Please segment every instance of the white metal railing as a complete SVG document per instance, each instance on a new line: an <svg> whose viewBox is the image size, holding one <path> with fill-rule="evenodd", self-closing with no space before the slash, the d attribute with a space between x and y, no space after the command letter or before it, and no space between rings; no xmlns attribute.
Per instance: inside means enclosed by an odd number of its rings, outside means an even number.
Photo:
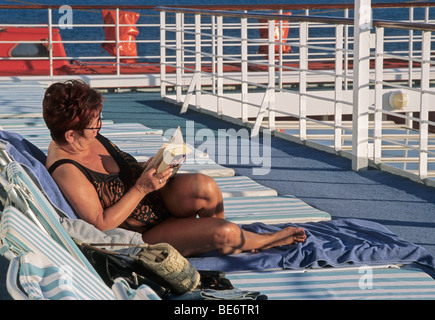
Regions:
<svg viewBox="0 0 435 320"><path fill-rule="evenodd" d="M344 18L272 15L262 13L217 11L159 7L161 21L161 64L176 69L176 78L169 79L164 67L161 71L161 97L182 105L181 111L186 112L189 107L223 117L252 128L252 136L258 135L261 129L271 130L277 135L302 143L351 157L354 170L365 168L370 164L431 184L432 164L435 146L435 138L428 129L435 125L429 117L431 111L435 111L435 106L430 100L435 91L430 85L435 76L433 67L434 59L431 48L435 26L429 18L429 8L425 9L424 18L415 19L410 9L411 22L372 20L372 26L363 29L354 27L359 18ZM275 21L292 21L292 38L275 39ZM257 19L266 19L268 23L268 38L263 40L249 35L249 26L259 27ZM263 42L269 47L266 62L249 55L249 47ZM408 105L403 109L390 107L389 102L398 89L408 98ZM310 33L313 24L316 28L331 29L334 35L326 42L321 38L311 38ZM293 54L275 56L275 46L289 45L295 49ZM224 52L227 43L238 48L238 55L226 56ZM405 119L404 126L387 120L390 116ZM237 62L240 69L237 73L228 72L228 67ZM261 78L253 69L266 67ZM175 87L175 93L167 93L167 86ZM174 41L167 41L169 33L173 35ZM225 90L226 85L237 89L232 91ZM175 51L175 57L171 59L168 54ZM413 123L418 123L418 130L412 127ZM410 151L417 152L416 156L410 156ZM352 121L346 121L346 116L351 117ZM297 121L285 122L290 118ZM387 134L388 130L397 132Z"/></svg>
<svg viewBox="0 0 435 320"><path fill-rule="evenodd" d="M24 57L16 58L5 55L0 55L0 62L15 61L48 61L49 67L44 72L36 74L22 70L12 76L21 80L30 79L48 79L48 80L79 77L92 82L95 86L112 87L157 86L160 82L159 72L151 72L145 68L151 66L158 70L160 55L160 29L159 16L152 6L90 6L20 5L0 5L0 29L8 27L31 27L47 29L46 39L28 41L15 39L7 41L0 41L0 45L11 43L27 43L42 44L48 48L48 57ZM294 14L312 15L337 14L347 18L352 11L352 4L324 5L314 5L293 4L289 5L213 6L214 9L224 8L234 10L245 10L249 12L271 12L278 13L290 11ZM383 9L384 5L373 5L380 14L386 10L410 10L408 20L430 21L429 8L435 4L409 4L409 9L403 9L404 4L387 4L388 9ZM119 38L119 28L133 26L140 30L135 42L138 48L136 56L123 56L118 49L121 44L128 42ZM101 9L117 11L131 11L141 13L136 25L124 24L116 21L112 24L104 24L101 20ZM310 26L310 40L315 36L317 45L329 45L334 42L333 35L322 36L324 25L312 22ZM247 59L260 60L264 56L256 53L259 46L265 41L260 39L256 42L248 42ZM268 26L248 20L247 31L251 39L254 33L258 39L258 30ZM298 62L298 47L293 47L296 51L285 54L278 53L284 62ZM298 35L292 31L298 28L297 21L289 21L290 31L286 42L298 42ZM113 40L105 40L103 31L104 27L114 27L117 31L118 37ZM117 49L114 57L99 49L102 44L114 44ZM64 46L66 53L65 57L55 55L52 50L55 45ZM324 59L326 53L310 51L310 60ZM242 29L238 24L224 22L223 33L230 29ZM53 40L53 34L48 30L59 29L62 36L60 41ZM56 68L56 62L64 62L68 68L67 72L60 72ZM224 51L224 56L228 58L240 59L240 53L228 52ZM0 80L10 80L10 76L0 69ZM137 59L137 64L122 63L125 58ZM267 61L257 61L259 67L267 68ZM347 25L344 32L345 42L349 39ZM71 22L63 16L68 14L67 10L71 11ZM226 38L223 45L231 45ZM407 41L407 37L401 36L401 41ZM215 44L212 38L209 45ZM420 13L425 9L425 15Z"/></svg>
<svg viewBox="0 0 435 320"><path fill-rule="evenodd" d="M264 127L286 138L347 156L355 155L354 169L363 168L368 163L390 170L409 173L421 180L431 179L433 160L432 130L435 125L431 119L432 104L433 57L429 47L433 45L434 3L418 3L404 4L373 4L373 28L363 36L366 59L358 64L354 48L355 41L353 5L302 5L236 6L220 7L196 9L158 8L156 12L152 6L71 6L73 17L70 34L61 22L58 6L0 6L0 27L35 27L48 29L48 39L0 41L0 45L11 43L38 43L46 46L49 53L47 57L19 57L0 56L0 63L17 60L30 61L49 61L49 67L44 74L14 74L14 80L36 80L49 82L79 77L97 87L161 87L162 96L182 104L183 112L190 106L234 120L253 128L253 134L257 134ZM126 41L120 40L119 29L130 24L122 24L118 19L112 24L101 23L101 9L140 12L140 18L134 26L140 30L135 42L138 48L136 56L121 56L119 46ZM395 90L403 90L408 96L410 104L403 110L391 109L384 100ZM365 105L360 117L354 117L354 105L355 70L367 72L358 95L365 100L356 106ZM408 133L396 135L387 133L387 120L392 117L401 118ZM378 21L377 17L386 20L383 15L398 10L406 10L400 21ZM68 67L80 66L74 73L59 73L55 66L58 61L64 61ZM105 41L103 27L114 27L117 31L117 39ZM114 44L117 49L115 56L101 53L100 46L105 43ZM25 13L13 19L3 13L10 11L32 10L32 21ZM281 31L288 25L289 33L285 39L280 31L278 39L274 40L275 20ZM66 56L58 56L52 51L55 45L64 45ZM12 77L0 69L0 81L11 81ZM62 41L53 40L54 29L60 29ZM267 46L269 54L258 53L259 46ZM259 35L260 28L268 31L268 37L264 38ZM126 58L136 59L138 63L121 63ZM370 60L377 68L361 67ZM282 45L289 45L293 51L285 53ZM161 73L148 71L152 66ZM291 16L280 15L289 11L293 12ZM393 60L395 68L387 67Z"/></svg>
<svg viewBox="0 0 435 320"><path fill-rule="evenodd" d="M12 77L23 81L36 79L42 82L48 82L76 77L82 78L98 87L115 87L140 85L140 79L145 80L143 86L152 85L155 81L148 81L144 74L149 66L159 66L159 26L158 15L151 6L57 6L0 5L0 33L6 33L9 28L36 28L47 35L41 39L29 40L29 35L23 35L23 39L0 40L0 46L20 44L43 44L47 49L47 56L41 57L12 57L4 54L0 56L0 63L24 61L32 62L37 61L48 62L48 67L36 72L30 68L26 70L17 70L10 74L0 68L0 81L8 81ZM131 43L131 40L123 40L120 34L120 30L125 27L134 27L140 31L134 42L137 47L137 54L123 54L120 50L120 46ZM120 14L123 10L140 14L139 19L135 24L120 22ZM101 8L113 11L115 19L114 23L103 23ZM107 39L103 28L115 28L115 39ZM112 44L115 49L115 54L111 55L100 48L104 44ZM59 31L63 37L59 40L53 39L55 29ZM65 50L66 55L56 54L56 45ZM26 10L31 10L34 22L25 14ZM69 68L58 69L60 61ZM127 58L138 62L124 62ZM70 17L64 18L65 14L69 13Z"/></svg>

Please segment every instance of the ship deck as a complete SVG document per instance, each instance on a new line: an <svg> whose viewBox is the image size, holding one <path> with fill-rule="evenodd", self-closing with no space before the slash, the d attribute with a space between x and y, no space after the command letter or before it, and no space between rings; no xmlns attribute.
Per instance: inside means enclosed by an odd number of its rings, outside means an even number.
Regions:
<svg viewBox="0 0 435 320"><path fill-rule="evenodd" d="M313 148L303 143L298 123L274 128L276 134L270 137L270 169L266 174L258 175L253 169L257 165L245 162L246 158L238 145L237 155L229 153L228 145L221 165L233 170L237 176L245 176L268 188L275 190L278 195L293 195L311 206L327 213L334 219L349 218L364 219L380 223L402 238L425 248L435 257L435 210L434 183L426 185L415 180L370 166L356 171L350 158L345 156L349 147L349 135L343 133L340 137L340 152L327 152L326 147L332 149L334 145L333 134L325 133L325 122L330 132L329 120L307 125L305 133L308 138L312 130L318 130L324 138L314 141L318 148ZM113 78L110 74L83 76L94 87L103 88L110 80L112 90L104 92L105 99L103 113L106 123L128 124L137 123L163 132L180 127L186 135L186 139L199 136L202 129L218 138L221 131L246 129L235 122L226 121L208 112L200 112L186 99L186 113L180 113L181 89L187 87L189 78L193 73L188 70L181 75L181 69L177 67L179 74L167 69L167 74L155 76L158 68L142 75L139 83L137 75L125 75ZM8 130L15 126L40 127L44 126L41 116L42 89L55 80L61 81L66 77L35 77L33 81L40 81L41 86L23 82L30 81L28 77L11 77L2 77L0 84L0 129ZM306 84L302 87L304 96L320 95L320 88L309 89L313 79L323 79L325 64L317 74L306 76L306 70L288 71L287 84L299 83L301 71ZM244 66L256 76L249 79L249 84L254 83L255 90L265 87L264 76L275 74L275 68L252 70L252 65ZM6 258L0 257L0 299L10 299L5 287L7 264ZM224 78L233 83L232 73L239 73L239 65L232 65L230 70L224 68L221 62L220 73L226 71L217 91L221 100L224 95ZM411 141L407 147L411 158L404 159L413 166L420 160L411 152L415 150L411 134L401 135L404 129L394 125L393 129L399 129L398 138ZM433 80L433 71L429 72L431 63L426 63L421 75L421 80L427 80L426 88L419 88L419 97L425 98L429 90L429 79ZM394 79L407 82L414 79L409 71L404 79L399 69L386 67L385 80ZM434 181L433 156L427 158L427 180ZM164 100L157 88L162 82L172 88ZM429 146L422 152L430 155L435 139L433 132L429 132L427 138ZM405 156L393 152L389 148L388 153L397 165ZM116 92L116 88L133 87L132 83L144 84L139 88ZM202 108L206 109L206 96L209 92L204 89L202 96ZM32 142L41 138L29 132L26 137ZM332 99L326 96L323 102L314 104L327 108L325 103ZM205 141L193 139L195 147L200 147ZM300 141L285 139L287 134L296 136ZM290 117L295 112L288 111L276 110ZM314 111L311 115L305 107L304 114L308 116L319 116ZM281 90L288 94L294 94L291 87ZM347 129L344 120L336 129ZM179 99L178 104L170 102L170 95L175 100ZM230 99L225 101L225 108L232 104ZM239 83L248 84L242 75ZM245 124L253 117L248 112ZM386 134L387 147L392 139ZM275 80L270 77L270 85L276 85ZM345 98L334 101L346 104ZM256 92L252 92L253 100L261 100L256 98ZM43 137L45 143L50 139L47 135ZM402 140L395 144L402 148ZM131 146L132 151L142 146ZM193 88L196 83L193 79L190 84ZM409 92L418 90L410 86ZM260 117L259 124L267 119ZM273 61L273 55L269 55L269 61ZM120 140L128 141L127 135ZM201 82L205 87L211 83ZM311 64L308 69L317 69ZM387 115L393 113L383 110ZM408 117L412 122L417 119ZM426 112L432 111L428 106ZM339 112L345 116L349 113ZM214 77L213 69L210 75ZM267 115L274 116L274 112ZM386 131L392 129L387 126Z"/></svg>
<svg viewBox="0 0 435 320"><path fill-rule="evenodd" d="M372 168L356 171L352 170L350 159L312 148L277 137L271 136L271 169L267 175L254 175L251 166L244 164L239 153L236 161L224 165L233 169L236 175L249 177L260 184L277 191L278 195L293 195L315 208L329 213L333 219L348 218L366 219L380 223L404 239L426 248L431 254L435 256L435 205L434 188L390 173ZM211 129L217 136L219 130L242 129L236 125L206 114L190 110L184 114L180 114L180 107L162 100L159 92L129 92L105 93L105 100L103 112L104 120L115 123L139 123L148 127L165 131L180 126L184 133L187 125L194 126L195 133L202 129ZM17 103L30 106L28 111L38 105L38 101L30 98L19 101L18 95L12 100L13 92L8 90L8 102L3 98L3 105L8 103L12 106ZM16 118L15 123L31 125L32 113L28 113L28 118ZM7 267L7 260L2 257L0 261L0 274L5 278ZM9 299L6 289L0 287L0 299ZM35 113L34 116L35 123L41 120ZM0 282L3 286L5 282L3 278Z"/></svg>

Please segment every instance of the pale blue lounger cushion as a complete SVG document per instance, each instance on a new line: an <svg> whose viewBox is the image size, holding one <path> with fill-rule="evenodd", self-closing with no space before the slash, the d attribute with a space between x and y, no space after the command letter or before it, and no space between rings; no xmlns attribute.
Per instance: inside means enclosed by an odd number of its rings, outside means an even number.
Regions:
<svg viewBox="0 0 435 320"><path fill-rule="evenodd" d="M23 254L26 252L32 252L39 256L40 255L46 257L54 264L59 267L64 266L68 266L74 278L73 284L76 292L80 292L80 299L101 299L106 300L115 298L113 293L104 283L95 272L79 262L63 248L14 207L7 206L1 215L0 236L3 243L8 245L11 251Z"/></svg>
<svg viewBox="0 0 435 320"><path fill-rule="evenodd" d="M73 284L74 279L71 270L69 266L58 266L52 263L49 259L42 255L37 255L31 251L21 256L20 263L21 265L19 275L19 281L23 289L27 294L31 300L43 300L47 299L54 300L77 300L82 298L81 294Z"/></svg>
<svg viewBox="0 0 435 320"><path fill-rule="evenodd" d="M435 299L435 280L420 269L412 267L400 268L396 266L388 266L376 268L366 266L355 268L335 268L315 270L306 269L302 271L282 270L228 272L226 276L234 285L242 290L257 290L267 295L270 300L291 300L295 299L312 300L324 300L328 299L341 300L366 299L370 300L401 299L411 300Z"/></svg>
<svg viewBox="0 0 435 320"><path fill-rule="evenodd" d="M225 215L227 220L240 224L244 224L262 221L267 224L272 224L290 222L297 223L301 222L320 221L330 220L331 216L325 212L314 208L296 197L289 195L281 196L269 196L247 197L232 197L224 198Z"/></svg>

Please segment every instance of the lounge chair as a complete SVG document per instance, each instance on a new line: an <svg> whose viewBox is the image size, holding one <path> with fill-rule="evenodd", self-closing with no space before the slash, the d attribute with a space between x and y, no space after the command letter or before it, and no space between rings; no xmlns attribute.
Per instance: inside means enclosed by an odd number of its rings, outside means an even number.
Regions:
<svg viewBox="0 0 435 320"><path fill-rule="evenodd" d="M95 272L92 267L62 226L59 221L59 215L37 184L18 162L12 161L6 165L5 169L6 177L1 179L3 187L8 193L8 197L5 202L5 205L13 205L17 207L32 221L42 230L43 230L79 261L89 269Z"/></svg>
<svg viewBox="0 0 435 320"><path fill-rule="evenodd" d="M224 198L225 215L228 220L240 224L246 224L261 221L268 224L272 224L292 222L295 223L308 222L312 222L330 220L331 216L325 212L314 208L296 197L288 195L276 196L237 197Z"/></svg>
<svg viewBox="0 0 435 320"><path fill-rule="evenodd" d="M435 299L435 280L427 273L417 266L400 267L395 265L372 267L368 266L358 267L293 270L269 270L261 271L229 272L225 275L231 280L233 284L242 290L259 290L271 300L312 299L342 299L346 300L361 299L379 300L394 299L414 299L418 300L429 299Z"/></svg>
<svg viewBox="0 0 435 320"><path fill-rule="evenodd" d="M41 102L44 95L44 91L43 87L36 83L31 83L27 84L22 83L18 84L0 84L0 99L1 103L0 114L0 119L5 118L41 118L42 116Z"/></svg>

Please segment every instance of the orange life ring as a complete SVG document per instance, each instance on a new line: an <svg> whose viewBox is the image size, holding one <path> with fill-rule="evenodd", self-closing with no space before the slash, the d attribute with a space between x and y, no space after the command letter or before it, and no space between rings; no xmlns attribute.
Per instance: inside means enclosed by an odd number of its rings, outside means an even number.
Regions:
<svg viewBox="0 0 435 320"><path fill-rule="evenodd" d="M268 39L268 20L264 19L258 19L261 27L259 30L261 39ZM288 36L289 30L289 21L282 21L282 36L281 38L283 43L285 43ZM280 47L282 47L282 52L283 54L291 52L291 47L287 45L281 45L277 44L275 47L275 54L278 54L280 50ZM275 37L275 41L279 41L280 37L280 32L279 21L275 21L275 28L274 33ZM268 55L268 45L261 45L259 48L258 53ZM291 12L286 12L282 15L291 15Z"/></svg>

